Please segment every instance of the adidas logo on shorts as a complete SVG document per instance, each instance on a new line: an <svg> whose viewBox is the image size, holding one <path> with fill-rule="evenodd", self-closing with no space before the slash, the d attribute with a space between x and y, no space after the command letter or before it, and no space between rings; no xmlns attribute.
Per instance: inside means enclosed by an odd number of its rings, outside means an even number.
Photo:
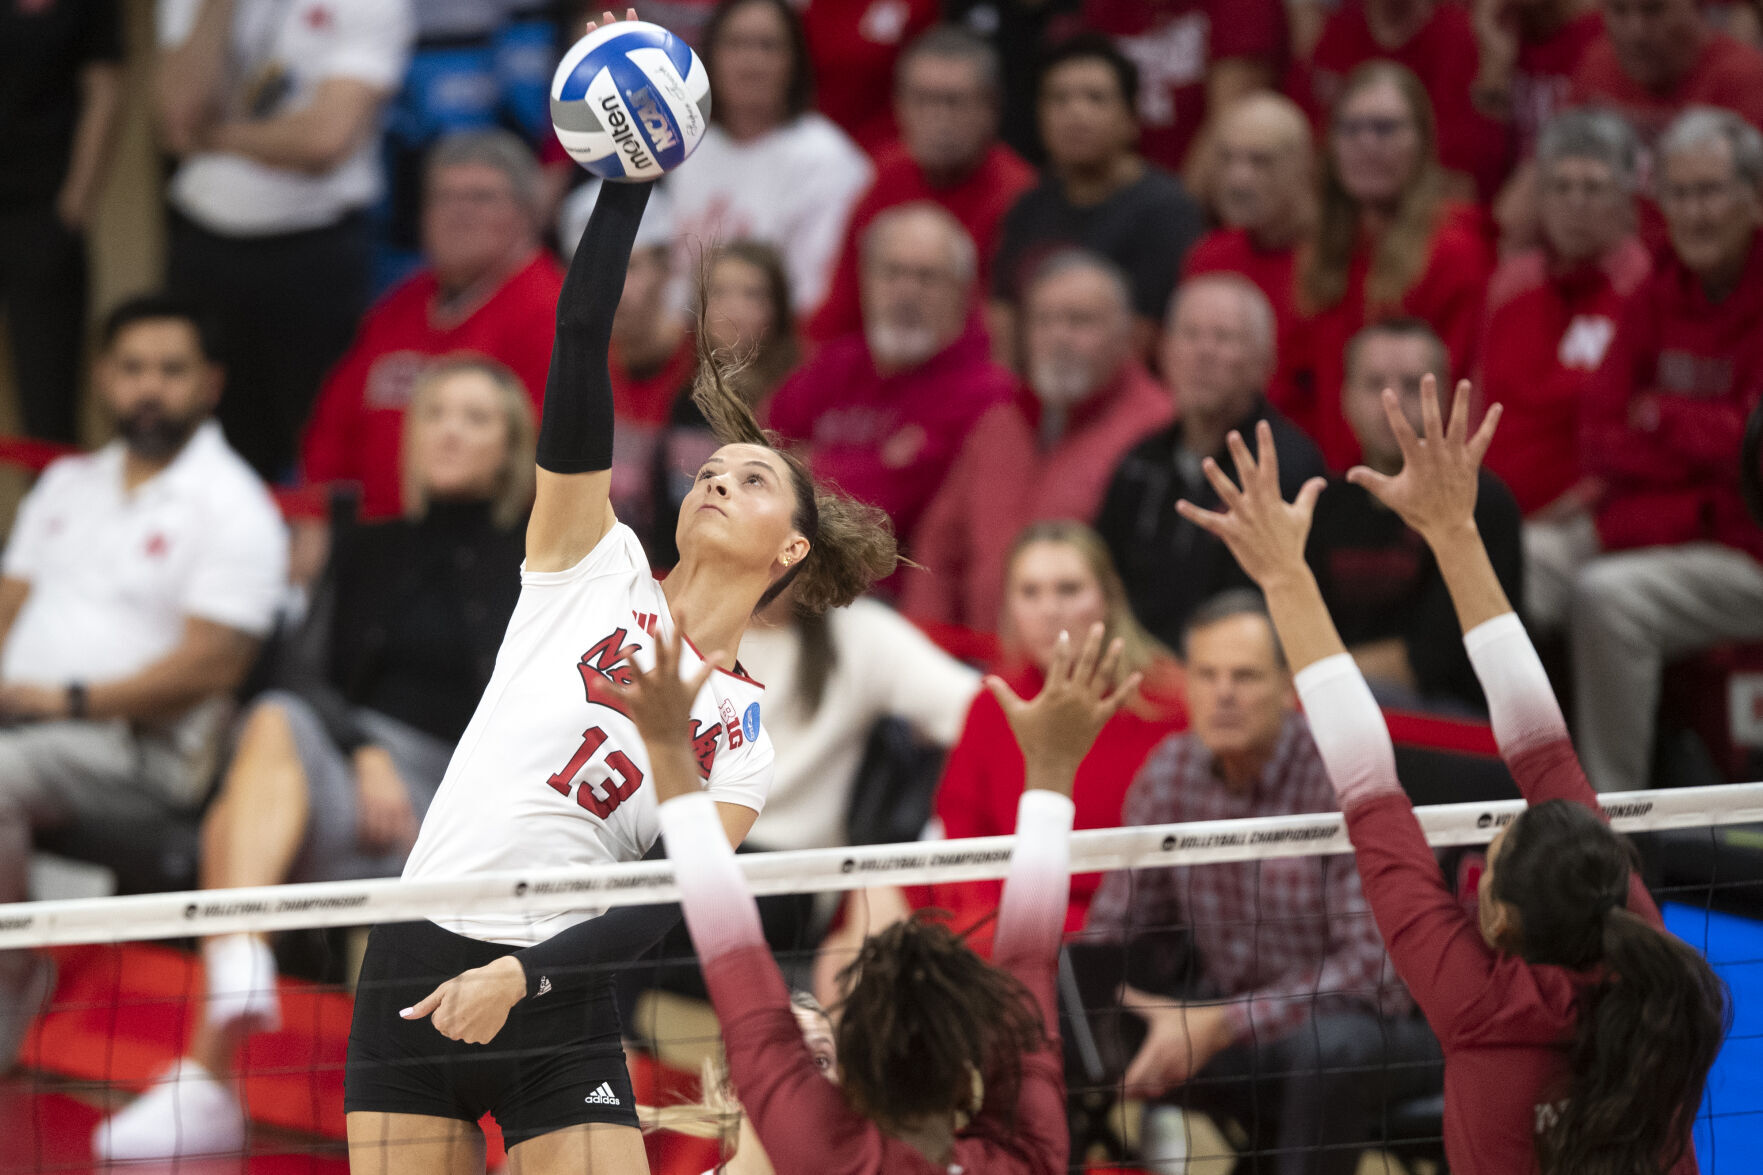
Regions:
<svg viewBox="0 0 1763 1175"><path fill-rule="evenodd" d="M598 1088L589 1095L584 1098L585 1103L617 1106L620 1105L619 1099L607 1082L602 1082Z"/></svg>
<svg viewBox="0 0 1763 1175"><path fill-rule="evenodd" d="M541 978L534 997L546 995L552 990L552 986L551 982L547 976L541 976Z"/></svg>

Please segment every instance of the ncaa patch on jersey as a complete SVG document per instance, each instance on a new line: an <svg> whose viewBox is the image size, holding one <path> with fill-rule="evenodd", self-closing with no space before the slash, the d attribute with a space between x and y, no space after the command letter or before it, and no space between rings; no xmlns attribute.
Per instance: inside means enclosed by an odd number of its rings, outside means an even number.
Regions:
<svg viewBox="0 0 1763 1175"><path fill-rule="evenodd" d="M746 740L750 743L756 739L760 728L760 703L754 702L749 705L742 717L741 728Z"/></svg>

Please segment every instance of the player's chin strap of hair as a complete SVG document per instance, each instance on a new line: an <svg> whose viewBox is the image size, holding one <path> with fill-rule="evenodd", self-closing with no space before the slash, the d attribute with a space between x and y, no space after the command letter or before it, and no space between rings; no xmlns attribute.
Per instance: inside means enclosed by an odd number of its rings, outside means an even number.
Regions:
<svg viewBox="0 0 1763 1175"><path fill-rule="evenodd" d="M594 209L572 260L557 304L556 327L537 446L537 465L553 473L576 474L612 468L614 420L609 354L612 325L634 242L653 184L602 182Z"/></svg>

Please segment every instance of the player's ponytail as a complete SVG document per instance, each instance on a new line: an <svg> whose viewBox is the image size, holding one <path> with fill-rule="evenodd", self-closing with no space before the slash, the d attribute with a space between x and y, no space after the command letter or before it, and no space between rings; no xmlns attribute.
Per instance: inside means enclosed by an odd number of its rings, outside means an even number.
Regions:
<svg viewBox="0 0 1763 1175"><path fill-rule="evenodd" d="M1494 868L1493 895L1517 909L1522 954L1529 962L1602 972L1580 1000L1567 1084L1543 1112L1537 1140L1538 1159L1544 1175L1656 1175L1671 1168L1689 1146L1691 1126L1707 1076L1725 1034L1728 1003L1723 982L1693 948L1635 916L1626 907L1633 861L1632 847L1591 810L1562 800L1530 807L1512 826Z"/></svg>
<svg viewBox="0 0 1763 1175"><path fill-rule="evenodd" d="M797 502L792 524L810 542L808 557L788 569L763 595L757 608L763 609L794 583L796 606L814 615L850 603L895 569L900 560L890 520L883 511L818 485L803 462L784 448L781 439L760 426L751 405L738 393L732 377L739 369L710 345L708 330L697 331L698 369L692 397L720 444L755 444L777 451L789 470Z"/></svg>

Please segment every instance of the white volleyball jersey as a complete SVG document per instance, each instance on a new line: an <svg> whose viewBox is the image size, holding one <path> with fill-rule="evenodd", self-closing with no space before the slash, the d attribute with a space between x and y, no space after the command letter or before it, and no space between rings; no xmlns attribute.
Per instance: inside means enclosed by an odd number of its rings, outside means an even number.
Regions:
<svg viewBox="0 0 1763 1175"><path fill-rule="evenodd" d="M610 689L632 665L652 668L655 635L673 631L668 605L633 531L617 523L586 558L565 572L522 572L522 589L488 686L450 762L403 873L405 879L632 861L641 858L659 837L658 808L643 740ZM773 772L773 748L760 722L764 686L741 674L716 671L693 702L691 726L701 778L712 799L762 810ZM531 946L600 912L586 909L555 914L435 918L449 931L486 941ZM682 651L682 675L689 678L704 662L689 642Z"/></svg>

